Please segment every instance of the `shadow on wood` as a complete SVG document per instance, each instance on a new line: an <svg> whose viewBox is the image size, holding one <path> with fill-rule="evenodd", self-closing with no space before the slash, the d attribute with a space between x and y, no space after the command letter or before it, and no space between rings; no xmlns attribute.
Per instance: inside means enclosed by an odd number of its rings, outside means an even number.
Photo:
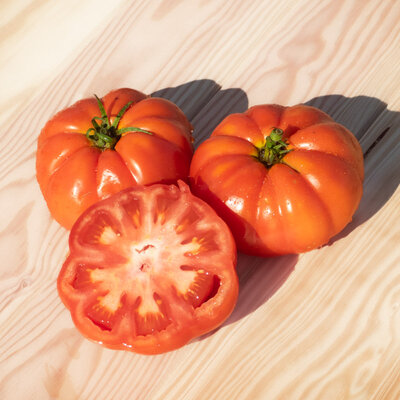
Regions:
<svg viewBox="0 0 400 400"><path fill-rule="evenodd" d="M194 144L196 148L204 139L208 138L217 125L229 114L243 112L247 110L248 106L248 99L246 94L242 89L234 88L222 89L220 85L214 81L209 79L202 79L193 81L174 87L162 89L151 94L152 97L160 97L165 98L175 103L181 108L194 127L193 135L195 139Z"/></svg>
<svg viewBox="0 0 400 400"><path fill-rule="evenodd" d="M193 340L194 342L203 340L214 334L217 330L234 323L251 314L273 297L286 281L294 270L298 259L298 255L289 255L277 257L265 258L251 256L239 253L238 258L237 270L239 278L240 290L236 306L232 313L224 323L219 328Z"/></svg>
<svg viewBox="0 0 400 400"><path fill-rule="evenodd" d="M249 256L239 253L237 267L241 292L240 290L237 306L225 324L231 324L250 314L256 310L271 298L276 293L289 277L294 270L298 259L298 255L289 255L267 258Z"/></svg>

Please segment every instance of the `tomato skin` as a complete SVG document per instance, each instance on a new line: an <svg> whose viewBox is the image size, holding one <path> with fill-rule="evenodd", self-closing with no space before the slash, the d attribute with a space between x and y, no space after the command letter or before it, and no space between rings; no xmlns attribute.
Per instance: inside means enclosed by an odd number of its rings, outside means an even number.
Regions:
<svg viewBox="0 0 400 400"><path fill-rule="evenodd" d="M118 128L136 127L151 132L151 135L141 132L124 132L114 149L100 149L94 146L85 135L88 129L93 127L91 118L102 116L95 98L84 99L59 112L48 121L39 135L36 162L36 175L41 190L53 217L65 228L70 229L80 214L91 204L112 194L136 184L169 183L175 182L179 179L187 179L193 150L191 133L192 127L182 111L170 101L159 98L151 98L136 90L125 88L112 91L102 98L102 103L112 124L119 111L129 102L133 102L119 121Z"/></svg>
<svg viewBox="0 0 400 400"><path fill-rule="evenodd" d="M362 150L354 135L323 112L313 107L302 105L287 107L275 105L259 105L251 108L244 113L230 115L217 126L210 138L201 144L193 156L190 172L190 180L193 193L208 202L228 224L232 231L239 250L249 254L267 256L306 252L324 245L350 222L360 202L364 175ZM268 167L259 159L259 152L274 128L281 129L289 151L280 161Z"/></svg>
<svg viewBox="0 0 400 400"><path fill-rule="evenodd" d="M149 186L138 185L124 190L92 205L78 218L70 233L69 242L70 252L58 276L57 285L60 298L71 313L74 324L84 336L109 348L128 350L143 354L158 354L179 348L192 339L211 331L221 325L232 312L238 296L238 279L236 273L236 247L232 234L224 222L208 204L191 194L187 185L180 181L178 186L157 184Z"/></svg>

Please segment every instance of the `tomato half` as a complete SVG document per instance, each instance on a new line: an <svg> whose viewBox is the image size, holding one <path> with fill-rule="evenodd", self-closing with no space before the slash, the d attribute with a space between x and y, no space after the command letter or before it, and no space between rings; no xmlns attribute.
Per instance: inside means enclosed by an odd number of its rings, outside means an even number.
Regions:
<svg viewBox="0 0 400 400"><path fill-rule="evenodd" d="M80 100L70 107L56 114L44 127L38 139L36 170L37 179L51 214L60 224L69 229L81 213L89 206L95 202L121 190L138 184L167 183L175 182L179 179L187 179L191 159L193 151L191 134L192 128L182 111L173 103L165 99L149 97L133 89L119 89L111 92L101 99L91 98Z"/></svg>
<svg viewBox="0 0 400 400"><path fill-rule="evenodd" d="M199 146L193 157L190 174L193 193L207 201L229 225L234 235L239 250L247 253L265 256L305 252L323 245L350 222L362 196L362 184L364 175L362 151L358 142L352 133L323 112L315 108L303 105L288 107L276 105L260 105L251 108L242 114L233 114L224 119L208 139Z"/></svg>
<svg viewBox="0 0 400 400"><path fill-rule="evenodd" d="M109 348L129 350L145 354L156 354L172 350L182 346L190 340L218 327L232 313L238 294L238 281L235 269L236 261L236 250L234 240L228 227L206 203L192 195L187 185L180 181L179 186L158 184L149 186L137 186L123 191L97 203L84 212L71 230L69 241L70 253L62 268L58 278L58 291L63 302L70 311L75 325L84 336Z"/></svg>

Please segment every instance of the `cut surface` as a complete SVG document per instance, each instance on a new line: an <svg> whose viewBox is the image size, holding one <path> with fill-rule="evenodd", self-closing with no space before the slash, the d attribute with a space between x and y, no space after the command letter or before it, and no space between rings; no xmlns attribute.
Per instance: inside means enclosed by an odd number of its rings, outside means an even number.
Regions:
<svg viewBox="0 0 400 400"><path fill-rule="evenodd" d="M64 265L58 280L60 296L70 310L76 326L88 337L111 347L132 347L134 351L142 351L136 346L138 337L145 341L155 340L168 350L179 346L191 338L214 328L226 318L232 310L237 296L237 279L234 266L236 260L234 243L229 230L210 207L200 200L191 195L186 185L181 184L181 190L175 186L159 185L129 189L97 204L84 213L72 230L70 238L71 255ZM116 336L120 339L120 346L114 344ZM221 286L227 286L223 292Z"/></svg>

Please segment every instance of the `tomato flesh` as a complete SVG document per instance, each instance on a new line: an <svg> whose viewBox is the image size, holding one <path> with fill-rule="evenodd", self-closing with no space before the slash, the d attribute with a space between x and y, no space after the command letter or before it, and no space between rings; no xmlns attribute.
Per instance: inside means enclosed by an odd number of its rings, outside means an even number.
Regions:
<svg viewBox="0 0 400 400"><path fill-rule="evenodd" d="M173 185L140 186L126 190L96 204L83 213L71 231L70 240L71 253L60 272L58 283L60 297L71 312L75 324L84 335L111 348L127 348L140 353L158 353L171 350L181 346L191 339L213 329L223 322L232 311L237 298L238 284L235 270L236 250L232 236L226 225L208 205L191 194L187 186L180 181L180 188Z"/></svg>

